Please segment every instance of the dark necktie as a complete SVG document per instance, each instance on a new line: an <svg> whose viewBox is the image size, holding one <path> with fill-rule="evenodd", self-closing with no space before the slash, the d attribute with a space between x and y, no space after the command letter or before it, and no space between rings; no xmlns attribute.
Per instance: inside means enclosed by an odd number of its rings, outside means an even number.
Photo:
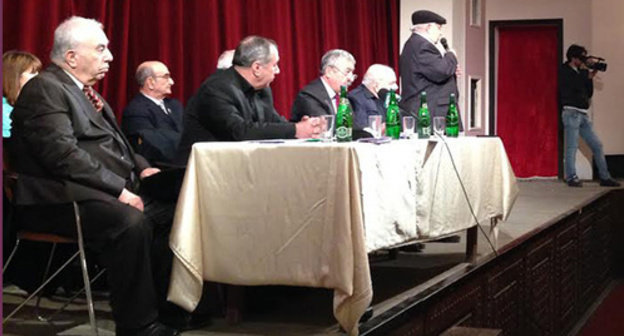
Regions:
<svg viewBox="0 0 624 336"><path fill-rule="evenodd" d="M86 85L83 87L83 91L98 113L99 112L101 111L104 105L95 92L92 88L93 87L89 86Z"/></svg>

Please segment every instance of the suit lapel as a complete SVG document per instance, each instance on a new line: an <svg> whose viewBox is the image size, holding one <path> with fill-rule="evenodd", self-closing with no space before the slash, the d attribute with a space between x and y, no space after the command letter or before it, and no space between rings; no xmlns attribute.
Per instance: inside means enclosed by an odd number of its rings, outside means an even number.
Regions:
<svg viewBox="0 0 624 336"><path fill-rule="evenodd" d="M322 102L324 106L327 113L332 115L336 113L333 107L333 101L328 95L327 91L320 78L318 78L311 92L315 98Z"/></svg>

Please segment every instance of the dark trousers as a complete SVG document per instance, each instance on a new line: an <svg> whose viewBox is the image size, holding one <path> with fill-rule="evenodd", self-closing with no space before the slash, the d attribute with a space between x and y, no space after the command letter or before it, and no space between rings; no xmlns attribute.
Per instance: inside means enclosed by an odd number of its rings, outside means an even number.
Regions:
<svg viewBox="0 0 624 336"><path fill-rule="evenodd" d="M79 206L83 234L87 248L98 254L98 262L107 269L113 316L118 327L132 329L141 327L155 320L158 315L158 308L164 304L172 260L172 254L168 247L168 240L175 204L156 201L144 198L145 210L141 212L130 206L113 199L109 201L97 200L80 201ZM75 238L77 234L71 204L18 207L16 214L20 228L34 231L52 233Z"/></svg>

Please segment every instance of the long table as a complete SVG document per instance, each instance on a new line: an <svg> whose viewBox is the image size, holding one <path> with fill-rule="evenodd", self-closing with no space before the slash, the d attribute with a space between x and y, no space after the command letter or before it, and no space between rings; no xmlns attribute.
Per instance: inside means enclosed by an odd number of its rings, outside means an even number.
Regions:
<svg viewBox="0 0 624 336"><path fill-rule="evenodd" d="M293 285L334 289L334 314L340 325L352 335L358 335L358 321L372 300L372 288L367 253L406 242L424 240L446 235L475 226L475 217L479 222L495 218L506 219L518 192L516 181L500 139L462 137L439 140L403 140L382 144L360 143L326 143L289 141L197 143L193 146L177 207L169 244L175 255L168 299L190 311L198 305L204 280L237 285Z"/></svg>

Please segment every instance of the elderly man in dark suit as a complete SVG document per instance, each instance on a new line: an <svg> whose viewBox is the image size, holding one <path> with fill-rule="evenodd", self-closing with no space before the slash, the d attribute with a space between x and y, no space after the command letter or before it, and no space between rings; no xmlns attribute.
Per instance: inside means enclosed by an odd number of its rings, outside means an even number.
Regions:
<svg viewBox="0 0 624 336"><path fill-rule="evenodd" d="M446 24L446 19L436 13L425 10L421 10L412 13L412 35L406 42L400 57L400 70L402 99L400 103L401 108L417 117L417 112L420 105L420 92L426 92L428 107L432 118L436 116L446 116L450 94L454 93L458 98L458 91L456 81L456 77L460 72L456 55L452 50L447 50L440 44L442 24Z"/></svg>
<svg viewBox="0 0 624 336"><path fill-rule="evenodd" d="M353 109L353 126L355 130L362 130L368 126L368 117L374 115L380 115L385 121L386 111L385 100L389 90L398 90L396 75L393 69L388 66L380 64L373 64L367 70L362 80L362 84L349 92L348 97Z"/></svg>
<svg viewBox="0 0 624 336"><path fill-rule="evenodd" d="M232 67L214 73L203 83L196 94L189 100L184 117L184 130L176 161L180 164L186 164L192 146L195 142L206 141L233 141L267 139L285 139L318 137L321 131L320 120L307 117L297 123L290 123L278 114L273 105L273 97L269 85L280 71L278 66L279 58L277 46L273 40L258 36L250 36L243 39L235 50Z"/></svg>
<svg viewBox="0 0 624 336"><path fill-rule="evenodd" d="M181 103L175 99L167 98L171 93L171 87L174 82L166 65L157 61L148 61L139 65L136 72L136 78L140 88L140 93L133 98L123 112L122 121L122 128L136 152L144 157L151 163L157 165L161 163L167 164L172 162L176 153L182 132L182 118L183 108Z"/></svg>
<svg viewBox="0 0 624 336"><path fill-rule="evenodd" d="M325 53L321 60L320 72L321 76L310 83L301 90L297 95L293 104L291 114L291 121L296 122L300 120L305 116L318 116L332 114L336 114L337 104L339 97L341 86L349 86L357 77L354 73L356 60L349 52L339 49L334 49Z"/></svg>
<svg viewBox="0 0 624 336"><path fill-rule="evenodd" d="M73 201L78 202L86 245L96 251L107 270L111 294L111 304L118 335L178 335L177 331L158 322L158 300L152 265L152 238L157 226L171 221L171 208L143 199L136 193L140 180L160 171L155 168L151 168L145 159L135 153L117 125L112 110L102 98L91 87L106 75L113 57L108 48L108 40L99 21L71 16L55 30L51 58L53 63L24 87L13 112L16 158L15 169L19 175L16 196L18 215L26 229L76 237L74 220L65 220L59 217L60 211Z"/></svg>

